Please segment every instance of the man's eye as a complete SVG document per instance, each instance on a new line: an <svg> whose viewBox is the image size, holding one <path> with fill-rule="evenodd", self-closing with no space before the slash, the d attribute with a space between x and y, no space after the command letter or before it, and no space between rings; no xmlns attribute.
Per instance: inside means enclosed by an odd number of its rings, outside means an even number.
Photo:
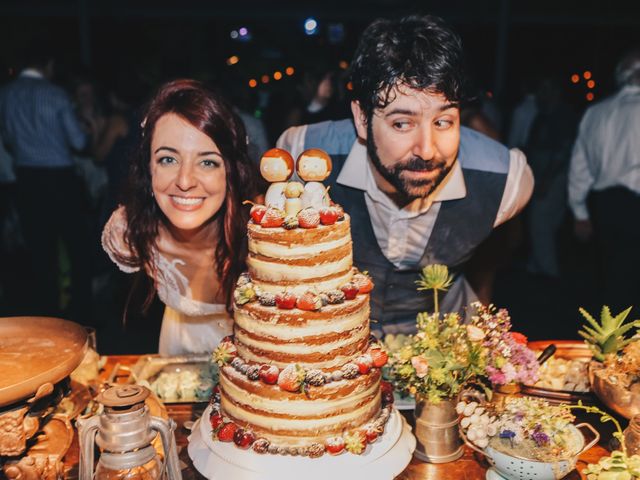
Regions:
<svg viewBox="0 0 640 480"><path fill-rule="evenodd" d="M216 168L220 166L220 162L214 160L206 159L201 161L201 165L207 168Z"/></svg>
<svg viewBox="0 0 640 480"><path fill-rule="evenodd" d="M441 119L440 120L436 120L435 123L436 127L440 129L446 129L452 126L453 125L453 121L449 120Z"/></svg>
<svg viewBox="0 0 640 480"><path fill-rule="evenodd" d="M167 165L176 163L176 159L172 157L164 156L166 157L160 157L157 161L157 163L163 165Z"/></svg>
<svg viewBox="0 0 640 480"><path fill-rule="evenodd" d="M393 123L393 127L398 130L407 130L410 128L411 124L411 122L405 121L396 121L394 122Z"/></svg>

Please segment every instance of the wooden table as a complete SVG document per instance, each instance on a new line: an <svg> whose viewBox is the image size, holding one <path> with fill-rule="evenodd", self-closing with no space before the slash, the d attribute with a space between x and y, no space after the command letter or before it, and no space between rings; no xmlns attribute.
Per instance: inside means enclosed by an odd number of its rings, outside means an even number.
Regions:
<svg viewBox="0 0 640 480"><path fill-rule="evenodd" d="M481 480L485 478L485 473L488 465L484 459L465 446L465 454L457 461L444 464L429 464L413 458L410 464L396 480ZM166 404L167 412L177 423L176 438L183 476L184 480L205 480L193 466L187 452L187 438L190 432L184 428L184 423L188 421L195 421L202 413L206 404ZM608 431L601 440L600 444L595 446L580 456L577 469L564 478L568 480L575 480L587 478L578 472L585 468L587 463L595 463L603 456L608 454L608 450L603 446L612 437ZM100 376L104 379L108 378L117 364L128 366L132 365L138 360L139 356L110 356ZM78 451L77 435L65 459L65 463L68 479L77 479ZM115 382L123 382L126 376L115 377ZM599 424L591 420L594 427L598 428ZM410 411L406 418L411 421Z"/></svg>

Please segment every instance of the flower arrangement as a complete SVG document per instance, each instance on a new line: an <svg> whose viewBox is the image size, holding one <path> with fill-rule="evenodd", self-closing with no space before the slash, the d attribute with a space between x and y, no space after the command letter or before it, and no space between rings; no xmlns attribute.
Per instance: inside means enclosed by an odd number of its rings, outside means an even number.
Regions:
<svg viewBox="0 0 640 480"><path fill-rule="evenodd" d="M486 376L493 385L503 385L514 383L534 384L538 379L539 364L535 353L527 347L527 340L525 336L519 333L511 331L511 319L506 309L497 309L492 305L486 306L476 301L471 305L475 312L467 328L471 338L483 339L483 346L487 352Z"/></svg>
<svg viewBox="0 0 640 480"><path fill-rule="evenodd" d="M576 434L576 430L567 428L575 419L568 404L552 405L543 400L530 397L513 397L507 399L501 407L480 406L475 402L468 403L460 402L455 409L463 416L460 424L468 439L481 449L490 446L496 450L507 454L538 461L553 462L566 459L577 454L580 448L580 435Z"/></svg>
<svg viewBox="0 0 640 480"><path fill-rule="evenodd" d="M434 290L434 310L432 314L420 313L417 318L417 334L409 338L406 344L393 354L390 363L391 376L396 387L402 392L421 396L431 403L438 403L442 400L456 396L467 382L484 373L485 367L486 350L482 345L482 338L472 339L457 313L446 313L441 316L438 310L438 291L446 291L452 281L446 266L438 265L429 265L424 268L418 282L419 290Z"/></svg>

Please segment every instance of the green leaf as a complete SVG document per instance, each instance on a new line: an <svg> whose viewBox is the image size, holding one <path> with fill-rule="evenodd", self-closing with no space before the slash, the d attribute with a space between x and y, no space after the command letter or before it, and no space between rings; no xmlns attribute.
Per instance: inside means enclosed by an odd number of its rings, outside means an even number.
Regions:
<svg viewBox="0 0 640 480"><path fill-rule="evenodd" d="M614 319L612 318L610 310L608 306L604 305L601 311L601 323L603 331L607 332L611 331L615 329L613 326Z"/></svg>
<svg viewBox="0 0 640 480"><path fill-rule="evenodd" d="M613 324L613 329L618 329L624 322L626 318L630 312L632 308L633 307L628 307L627 309L621 312L612 320Z"/></svg>
<svg viewBox="0 0 640 480"><path fill-rule="evenodd" d="M601 327L598 323L586 310L581 307L580 306L579 311L582 315L593 327L595 331L599 332L599 334L600 334L604 333Z"/></svg>

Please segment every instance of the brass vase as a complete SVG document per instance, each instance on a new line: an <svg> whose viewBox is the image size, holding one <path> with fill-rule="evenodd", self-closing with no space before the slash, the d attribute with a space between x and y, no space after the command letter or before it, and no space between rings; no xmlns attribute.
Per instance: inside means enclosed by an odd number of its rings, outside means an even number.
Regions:
<svg viewBox="0 0 640 480"><path fill-rule="evenodd" d="M444 463L453 461L461 457L464 451L462 441L458 429L459 416L455 410L457 398L443 399L438 404L431 403L421 396L416 396L415 420L415 434L417 441L417 446L414 454L419 459L431 463Z"/></svg>

